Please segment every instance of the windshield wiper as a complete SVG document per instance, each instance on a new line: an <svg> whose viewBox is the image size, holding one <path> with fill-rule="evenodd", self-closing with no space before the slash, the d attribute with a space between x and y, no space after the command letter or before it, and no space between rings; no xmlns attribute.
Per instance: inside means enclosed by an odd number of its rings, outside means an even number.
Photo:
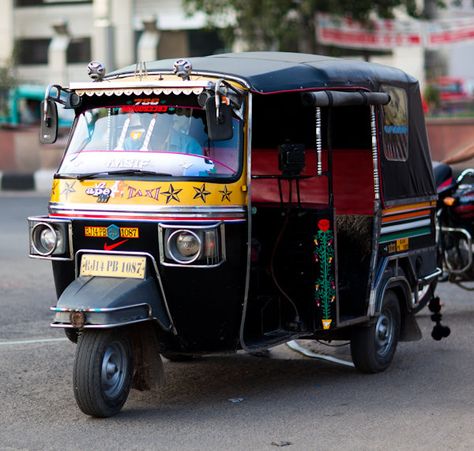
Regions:
<svg viewBox="0 0 474 451"><path fill-rule="evenodd" d="M167 176L171 178L172 174L153 171L148 170L132 169L124 169L120 170L116 170L95 172L94 172L77 175L77 180L83 180L89 178L94 178L99 177L105 175L139 175L162 176Z"/></svg>

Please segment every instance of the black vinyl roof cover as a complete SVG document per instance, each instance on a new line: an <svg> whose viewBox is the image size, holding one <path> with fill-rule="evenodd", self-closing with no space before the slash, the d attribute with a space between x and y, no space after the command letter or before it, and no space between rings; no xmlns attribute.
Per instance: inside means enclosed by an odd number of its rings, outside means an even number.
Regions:
<svg viewBox="0 0 474 451"><path fill-rule="evenodd" d="M416 84L417 80L399 69L372 63L318 55L282 52L246 52L222 54L203 57L185 58L192 63L192 72L199 73L219 74L236 77L245 80L253 92L266 93L325 87L351 88L358 87L376 91L381 83L400 85ZM175 59L166 59L146 63L146 69L148 73L161 72L172 72ZM136 66L132 65L108 74L107 79L136 73Z"/></svg>

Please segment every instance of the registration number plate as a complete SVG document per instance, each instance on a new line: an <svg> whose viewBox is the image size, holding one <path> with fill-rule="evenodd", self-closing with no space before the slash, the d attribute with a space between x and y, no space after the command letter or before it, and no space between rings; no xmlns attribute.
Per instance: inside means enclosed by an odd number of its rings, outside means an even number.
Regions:
<svg viewBox="0 0 474 451"><path fill-rule="evenodd" d="M143 279L145 277L146 261L146 257L142 256L103 255L99 254L84 254L81 259L80 276L94 276Z"/></svg>

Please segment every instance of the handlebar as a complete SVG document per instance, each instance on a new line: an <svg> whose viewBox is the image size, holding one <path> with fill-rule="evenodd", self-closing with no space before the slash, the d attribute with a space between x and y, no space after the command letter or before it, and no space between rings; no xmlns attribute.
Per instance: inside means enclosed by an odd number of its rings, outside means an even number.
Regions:
<svg viewBox="0 0 474 451"><path fill-rule="evenodd" d="M457 186L458 185L462 182L464 178L469 176L474 177L474 169L468 168L470 169L466 169L457 177L456 182Z"/></svg>

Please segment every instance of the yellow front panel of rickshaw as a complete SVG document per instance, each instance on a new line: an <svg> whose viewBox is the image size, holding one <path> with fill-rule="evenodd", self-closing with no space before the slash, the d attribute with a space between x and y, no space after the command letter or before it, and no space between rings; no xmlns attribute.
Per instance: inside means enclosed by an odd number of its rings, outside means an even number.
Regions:
<svg viewBox="0 0 474 451"><path fill-rule="evenodd" d="M204 206L242 206L246 204L247 187L242 178L238 181L233 183L212 183L205 181L153 181L96 179L90 180L56 179L53 182L51 197L52 203L96 204L98 209L105 205L169 206Z"/></svg>

